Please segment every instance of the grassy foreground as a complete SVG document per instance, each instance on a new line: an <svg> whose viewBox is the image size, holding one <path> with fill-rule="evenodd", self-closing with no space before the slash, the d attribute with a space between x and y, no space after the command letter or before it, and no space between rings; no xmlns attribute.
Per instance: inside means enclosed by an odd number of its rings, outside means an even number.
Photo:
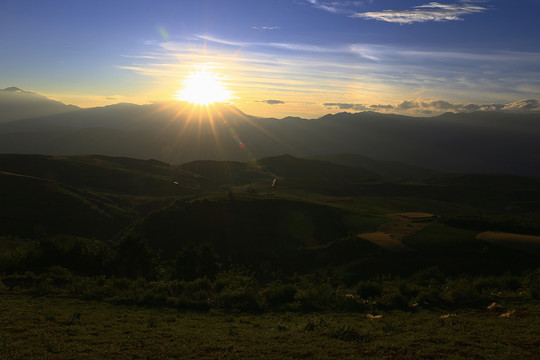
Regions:
<svg viewBox="0 0 540 360"><path fill-rule="evenodd" d="M260 315L216 312L199 313L179 312L173 309L156 308L152 309L56 297L32 297L27 295L3 293L0 297L0 359L357 359L361 358L392 359L534 359L540 346L538 335L540 327L540 304L537 300L526 304L516 304L510 317L500 317L500 312L484 310L463 310L455 314L423 310L408 312L399 311L384 313L382 318L369 320L366 313L269 313Z"/></svg>

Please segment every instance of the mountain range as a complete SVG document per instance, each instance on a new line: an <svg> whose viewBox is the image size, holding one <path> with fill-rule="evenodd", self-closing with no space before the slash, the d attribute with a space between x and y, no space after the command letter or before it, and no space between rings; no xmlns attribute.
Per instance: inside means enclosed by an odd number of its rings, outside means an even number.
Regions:
<svg viewBox="0 0 540 360"><path fill-rule="evenodd" d="M470 173L505 173L540 177L540 114L499 112L448 113L433 117L417 117L371 112L329 114L316 119L306 119L291 117L280 119L250 116L231 105L218 103L204 107L182 102L165 102L142 105L124 103L108 106L83 109L53 101L42 96L15 88L0 90L0 153L33 153L55 155L98 154L156 160L177 164L198 160L211 160L248 162L258 158L287 154L366 168L366 163L376 159L378 168L371 170L386 177L408 177L403 171L392 174L398 163L407 163L406 168L424 178L436 174L431 171ZM341 154L332 158L319 154Z"/></svg>

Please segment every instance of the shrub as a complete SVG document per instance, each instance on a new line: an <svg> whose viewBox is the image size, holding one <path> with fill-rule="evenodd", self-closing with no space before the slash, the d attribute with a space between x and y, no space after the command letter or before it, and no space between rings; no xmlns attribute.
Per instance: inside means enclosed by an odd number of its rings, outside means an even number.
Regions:
<svg viewBox="0 0 540 360"><path fill-rule="evenodd" d="M461 278L448 283L447 288L447 292L446 296L450 304L457 307L462 306L468 306L483 305L486 301L482 295L476 290L470 279L465 278Z"/></svg>
<svg viewBox="0 0 540 360"><path fill-rule="evenodd" d="M72 273L67 269L63 267L56 265L52 265L54 266L49 267L47 272L49 276L53 279L53 282L54 286L61 287L66 285L72 283L73 279L74 278Z"/></svg>
<svg viewBox="0 0 540 360"><path fill-rule="evenodd" d="M354 294L350 293L341 293L336 296L335 304L335 308L343 311L362 312L366 310L366 305L364 300Z"/></svg>
<svg viewBox="0 0 540 360"><path fill-rule="evenodd" d="M295 296L298 290L296 286L292 284L272 283L264 292L264 296L268 304L273 307L278 307L292 302L295 300Z"/></svg>
<svg viewBox="0 0 540 360"><path fill-rule="evenodd" d="M198 278L188 282L182 282L183 288L184 291L188 294L192 294L201 291L209 292L212 288L212 284L208 278L204 277L205 278Z"/></svg>
<svg viewBox="0 0 540 360"><path fill-rule="evenodd" d="M513 276L508 275L504 276L502 280L503 288L507 290L515 291L522 287L522 282L519 278L514 276Z"/></svg>
<svg viewBox="0 0 540 360"><path fill-rule="evenodd" d="M477 291L481 293L487 291L493 291L501 288L500 280L494 277L490 276L491 277L481 277L474 280L472 284L473 288Z"/></svg>
<svg viewBox="0 0 540 360"><path fill-rule="evenodd" d="M420 271L413 275L413 279L414 279L420 284L426 286L430 285L441 284L445 281L446 277L444 273L440 268L436 267L430 267Z"/></svg>
<svg viewBox="0 0 540 360"><path fill-rule="evenodd" d="M214 279L219 269L218 258L212 246L208 244L204 244L198 247L191 243L186 246L177 254L175 266L176 268L176 278L189 281L204 277Z"/></svg>
<svg viewBox="0 0 540 360"><path fill-rule="evenodd" d="M399 309L403 310L408 308L408 301L406 297L402 294L398 292L394 292L388 296L387 304L392 308Z"/></svg>
<svg viewBox="0 0 540 360"><path fill-rule="evenodd" d="M129 289L131 282L131 280L127 278L113 278L112 281L113 288L116 290L124 291Z"/></svg>
<svg viewBox="0 0 540 360"><path fill-rule="evenodd" d="M380 296L382 292L382 286L380 283L373 281L361 281L363 282L358 283L355 289L356 289L356 293L361 297L365 299L374 298Z"/></svg>
<svg viewBox="0 0 540 360"><path fill-rule="evenodd" d="M129 235L120 242L117 247L117 253L113 262L117 272L120 276L129 278L146 277L150 276L152 271L153 255L144 238L133 235Z"/></svg>
<svg viewBox="0 0 540 360"><path fill-rule="evenodd" d="M398 286L398 290L405 298L410 299L414 298L418 295L419 291L420 290L416 287L406 282L400 282Z"/></svg>
<svg viewBox="0 0 540 360"><path fill-rule="evenodd" d="M306 309L316 310L320 310L330 308L334 306L336 298L335 293L334 287L330 284L326 283L322 283L317 286L314 286L308 289L304 289L303 291L298 291L296 298L302 306Z"/></svg>
<svg viewBox="0 0 540 360"><path fill-rule="evenodd" d="M539 300L540 298L540 285L536 284L536 285L531 286L530 291L530 295L532 299Z"/></svg>
<svg viewBox="0 0 540 360"><path fill-rule="evenodd" d="M257 312L261 310L261 305L257 298L257 294L253 289L248 288L236 290L226 289L221 292L216 298L216 307L227 310L235 310L253 312Z"/></svg>
<svg viewBox="0 0 540 360"><path fill-rule="evenodd" d="M427 288L420 291L416 300L419 303L425 307L435 307L444 305L445 303L441 294L441 289L438 287L430 287L432 288Z"/></svg>

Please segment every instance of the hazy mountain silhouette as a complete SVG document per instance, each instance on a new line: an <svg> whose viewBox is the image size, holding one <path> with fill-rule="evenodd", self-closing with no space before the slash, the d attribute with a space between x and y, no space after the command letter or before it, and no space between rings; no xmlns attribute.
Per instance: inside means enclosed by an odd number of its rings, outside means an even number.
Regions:
<svg viewBox="0 0 540 360"><path fill-rule="evenodd" d="M376 173L388 179L428 179L442 174L441 172L434 170L405 163L396 161L388 161L376 160L357 154L330 154L326 155L317 155L310 158L348 166L362 168Z"/></svg>
<svg viewBox="0 0 540 360"><path fill-rule="evenodd" d="M63 113L80 109L73 105L66 105L58 101L52 100L44 96L39 95L32 92L24 91L16 87L9 87L4 89L0 89L0 123L16 120L40 116Z"/></svg>
<svg viewBox="0 0 540 360"><path fill-rule="evenodd" d="M258 158L279 155L287 153L297 157L307 157L319 154L353 153L380 160L392 160L448 172L483 172L540 175L540 113L520 114L499 112L449 113L434 117L415 117L369 112L328 115L312 120L290 117L282 119L260 118L247 115L230 105L216 104L208 108L181 102L165 102L146 105L120 104L8 122L0 125L0 153L33 153L65 155L91 153L148 159L152 158L171 163L183 163L196 160L231 160L245 162ZM417 171L426 176L425 170L407 168L397 163L371 163L364 161L362 167L388 177L408 177L407 173Z"/></svg>
<svg viewBox="0 0 540 360"><path fill-rule="evenodd" d="M257 163L261 165L266 170L278 177L282 177L292 179L312 179L332 181L351 182L378 179L382 176L375 172L358 167L351 167L339 164L317 160L305 159L297 158L290 155L283 155L281 156L271 157L260 159Z"/></svg>

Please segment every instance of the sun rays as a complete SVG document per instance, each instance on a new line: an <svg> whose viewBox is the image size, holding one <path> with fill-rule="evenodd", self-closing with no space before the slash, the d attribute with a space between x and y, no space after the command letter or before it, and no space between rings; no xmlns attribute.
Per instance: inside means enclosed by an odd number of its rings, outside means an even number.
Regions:
<svg viewBox="0 0 540 360"><path fill-rule="evenodd" d="M231 100L233 96L232 92L226 88L225 84L220 79L220 75L210 72L203 68L190 74L183 82L183 89L177 92L176 96L177 100L186 101L199 105L207 105L216 102L225 102Z"/></svg>

